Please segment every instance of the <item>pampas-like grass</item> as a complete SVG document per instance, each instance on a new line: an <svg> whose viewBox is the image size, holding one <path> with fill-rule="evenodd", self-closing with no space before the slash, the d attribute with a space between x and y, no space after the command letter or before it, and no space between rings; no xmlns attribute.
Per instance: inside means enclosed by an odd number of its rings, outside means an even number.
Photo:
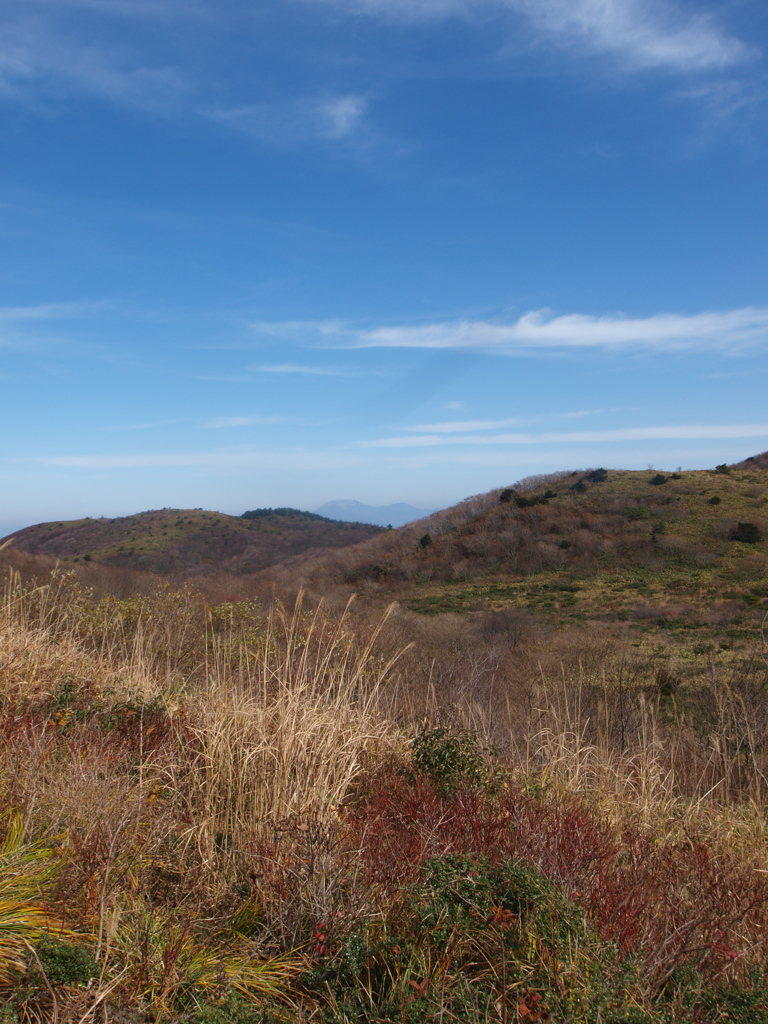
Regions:
<svg viewBox="0 0 768 1024"><path fill-rule="evenodd" d="M180 802L189 825L184 837L195 844L204 863L216 863L222 856L237 860L262 826L286 819L310 818L314 821L333 821L343 800L364 769L367 752L387 746L402 747L402 741L378 709L383 684L397 656L384 661L373 654L381 624L365 645L357 645L350 631L347 614L335 619L322 608L304 612L300 596L291 614L278 606L266 621L264 631L251 645L243 643L236 677L228 667L232 641L226 635L213 640L206 683L182 723L170 760L153 764L171 795Z"/></svg>

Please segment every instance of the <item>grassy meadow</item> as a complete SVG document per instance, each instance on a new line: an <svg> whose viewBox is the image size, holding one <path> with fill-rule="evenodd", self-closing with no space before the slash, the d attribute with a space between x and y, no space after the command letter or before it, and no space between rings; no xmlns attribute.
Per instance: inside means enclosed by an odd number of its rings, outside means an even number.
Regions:
<svg viewBox="0 0 768 1024"><path fill-rule="evenodd" d="M534 1024L761 1024L768 1019L768 528L768 472L739 468L699 474L560 474L489 494L415 525L239 584L238 600L224 600L236 582L173 583L156 576L115 577L95 566L57 566L5 549L0 629L0 1020L6 1024L114 1022L392 1024Z"/></svg>

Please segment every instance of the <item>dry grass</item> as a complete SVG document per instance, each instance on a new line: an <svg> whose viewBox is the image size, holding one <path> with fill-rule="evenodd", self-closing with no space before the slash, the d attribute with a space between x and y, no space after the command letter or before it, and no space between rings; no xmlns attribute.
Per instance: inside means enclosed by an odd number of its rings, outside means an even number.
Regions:
<svg viewBox="0 0 768 1024"><path fill-rule="evenodd" d="M241 629L233 619L216 622L203 615L203 636L187 637L196 616L183 616L185 596L162 594L140 614L109 600L95 607L68 576L28 590L12 575L0 611L0 750L0 803L17 809L31 837L58 836L65 857L52 891L91 936L95 956L109 976L125 973L122 992L160 1015L181 987L203 992L219 987L274 992L291 976L292 963L268 957L232 930L226 943L221 932L237 908L232 887L246 880L255 844L270 840L275 826L289 818L332 826L347 791L363 770L370 750L398 740L377 708L380 689L393 661L374 654L379 628L361 644L351 633L348 615L332 616L321 609L284 611L280 606ZM173 667L190 661L190 645L195 670L182 676Z"/></svg>
<svg viewBox="0 0 768 1024"><path fill-rule="evenodd" d="M233 640L226 634L213 642L205 686L201 688L183 723L184 742L174 743L172 759L155 761L152 767L181 802L183 813L192 823L184 837L196 847L203 864L218 862L222 850L237 861L262 826L292 818L309 818L322 822L334 819L347 793L364 768L366 752L395 742L391 726L378 711L382 685L397 658L375 659L372 654L381 627L360 647L353 642L345 615L334 621L322 611L303 614L300 601L290 616L279 605L266 620L263 634L255 645L243 645L235 679L229 667Z"/></svg>
<svg viewBox="0 0 768 1024"><path fill-rule="evenodd" d="M411 1006L396 985L427 991L420 970L460 987L448 950L414 946L406 975L404 937L389 946L387 936L414 927L406 897L434 859L461 855L501 866L505 857L524 863L563 893L592 924L585 949L604 943L642 964L632 997L652 1003L680 965L691 961L704 978L738 980L767 965L762 874L766 869L765 665L760 659L713 673L707 693L684 694L599 636L577 650L523 623L521 638L511 649L490 622L481 640L459 620L411 628L407 614L371 623L350 608L241 604L214 607L189 590L160 587L154 595L96 600L66 574L32 587L11 574L0 610L0 809L14 811L31 850L56 848L55 870L35 881L40 922L64 916L98 963L92 1004L108 1015L121 1001L157 1021L177 1019L182 1008L238 991L250 1001L284 1000L287 1014L322 1016L337 996L311 989L306 970L341 972L350 943L377 942L368 964L381 962L399 1013ZM444 724L450 736L468 730L499 751L497 770L466 777L448 796L426 778L408 779L411 738L418 724ZM512 938L481 923L465 941L489 960L476 981L497 991ZM24 1004L23 1020L45 1020L55 1003L45 985ZM544 937L524 955L530 976L552 978ZM35 966L16 946L4 967L16 980ZM582 952L582 994L588 1007L588 953ZM74 992L83 1022L96 1017ZM666 908L663 926L655 920L653 899Z"/></svg>

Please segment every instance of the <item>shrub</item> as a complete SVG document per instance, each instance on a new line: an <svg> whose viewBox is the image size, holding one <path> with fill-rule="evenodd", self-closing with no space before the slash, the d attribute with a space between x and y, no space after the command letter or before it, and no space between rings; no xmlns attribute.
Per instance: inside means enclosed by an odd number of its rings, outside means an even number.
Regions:
<svg viewBox="0 0 768 1024"><path fill-rule="evenodd" d="M464 782L483 782L488 778L489 768L485 753L474 733L464 732L452 735L443 727L433 729L423 728L413 742L413 760L415 772L428 778L438 792L446 795L452 793Z"/></svg>
<svg viewBox="0 0 768 1024"><path fill-rule="evenodd" d="M190 1024L269 1024L273 1021L285 1020L285 1014L272 1014L262 1006L256 1006L245 1001L235 993L229 993L225 1000L219 1003L207 1003L184 1015L178 1020Z"/></svg>
<svg viewBox="0 0 768 1024"><path fill-rule="evenodd" d="M551 490L547 490L545 493L528 497L521 495L515 495L514 500L518 508L534 507L538 505L542 505L547 504L550 499L556 496Z"/></svg>
<svg viewBox="0 0 768 1024"><path fill-rule="evenodd" d="M99 974L99 968L90 951L84 946L60 940L52 936L43 936L36 946L37 959L46 979L52 986L85 984Z"/></svg>
<svg viewBox="0 0 768 1024"><path fill-rule="evenodd" d="M658 473L648 481L652 486L658 486L662 485L666 483L668 478L664 474Z"/></svg>
<svg viewBox="0 0 768 1024"><path fill-rule="evenodd" d="M712 505L716 505L721 504L722 500L720 496L715 495L708 500L708 504Z"/></svg>
<svg viewBox="0 0 768 1024"><path fill-rule="evenodd" d="M730 535L730 540L752 544L760 542L763 538L760 530L754 523L739 522Z"/></svg>
<svg viewBox="0 0 768 1024"><path fill-rule="evenodd" d="M730 474L731 470L728 464L723 463L716 466L714 472L718 474Z"/></svg>
<svg viewBox="0 0 768 1024"><path fill-rule="evenodd" d="M240 518L247 519L254 519L276 517L297 518L327 522L332 522L334 521L315 513L308 512L288 507L279 507L277 508L261 508L247 511L241 514Z"/></svg>
<svg viewBox="0 0 768 1024"><path fill-rule="evenodd" d="M426 548L432 544L432 540L431 536L427 533L421 537L419 543L422 548Z"/></svg>
<svg viewBox="0 0 768 1024"><path fill-rule="evenodd" d="M608 476L607 470L603 468L599 468L588 472L586 479L593 483L597 483L604 482Z"/></svg>
<svg viewBox="0 0 768 1024"><path fill-rule="evenodd" d="M647 519L653 515L651 511L646 505L637 505L623 508L621 514L631 521L637 521Z"/></svg>
<svg viewBox="0 0 768 1024"><path fill-rule="evenodd" d="M502 490L499 496L500 503L507 503L511 502L515 493L513 489L507 488Z"/></svg>

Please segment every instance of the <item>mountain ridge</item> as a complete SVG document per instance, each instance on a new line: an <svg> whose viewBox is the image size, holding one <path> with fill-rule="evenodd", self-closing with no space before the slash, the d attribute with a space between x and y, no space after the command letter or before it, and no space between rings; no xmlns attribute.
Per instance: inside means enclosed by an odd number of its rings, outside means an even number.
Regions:
<svg viewBox="0 0 768 1024"><path fill-rule="evenodd" d="M15 532L2 539L21 552L54 558L66 562L83 562L171 575L192 576L223 572L239 575L256 572L309 550L317 551L357 543L382 531L371 524L339 522L298 510L262 509L238 517L202 509L161 509L142 512L129 516L40 523Z"/></svg>
<svg viewBox="0 0 768 1024"><path fill-rule="evenodd" d="M317 514L324 515L336 520L361 522L374 525L399 527L431 515L434 510L422 509L403 502L379 506L368 505L355 499L339 499L327 502L315 510Z"/></svg>

